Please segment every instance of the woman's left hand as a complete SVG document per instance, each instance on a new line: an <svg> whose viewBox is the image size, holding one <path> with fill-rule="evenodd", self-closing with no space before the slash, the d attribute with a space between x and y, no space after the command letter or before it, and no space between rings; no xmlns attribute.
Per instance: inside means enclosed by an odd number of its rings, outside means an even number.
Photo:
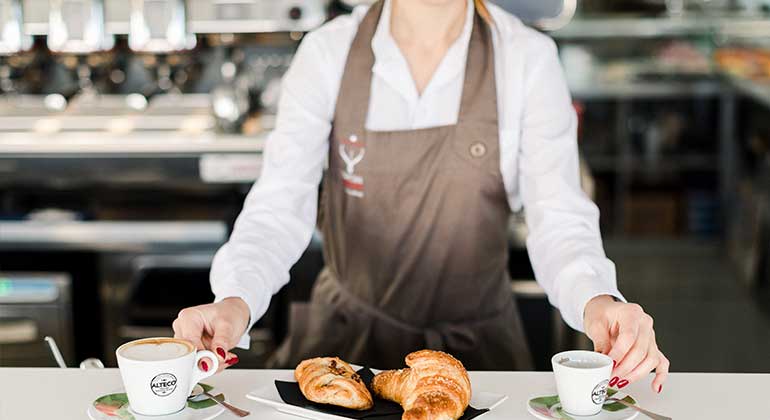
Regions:
<svg viewBox="0 0 770 420"><path fill-rule="evenodd" d="M594 297L586 306L584 314L584 325L586 333L593 342L596 351L608 355L615 363L611 385L621 388L644 377L655 369L656 374L652 384L653 392L660 393L669 371L669 361L658 348L653 327L653 318L649 315L637 304L618 302L608 295Z"/></svg>

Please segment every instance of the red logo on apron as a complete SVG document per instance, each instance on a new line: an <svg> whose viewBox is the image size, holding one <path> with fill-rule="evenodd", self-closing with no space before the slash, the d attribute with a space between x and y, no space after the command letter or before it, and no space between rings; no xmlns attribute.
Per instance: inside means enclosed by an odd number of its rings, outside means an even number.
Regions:
<svg viewBox="0 0 770 420"><path fill-rule="evenodd" d="M339 149L339 153L342 160L345 164L345 168L341 173L346 194L359 198L364 196L364 180L362 176L355 174L355 166L363 160L365 153L364 141L360 139L354 134L340 142Z"/></svg>

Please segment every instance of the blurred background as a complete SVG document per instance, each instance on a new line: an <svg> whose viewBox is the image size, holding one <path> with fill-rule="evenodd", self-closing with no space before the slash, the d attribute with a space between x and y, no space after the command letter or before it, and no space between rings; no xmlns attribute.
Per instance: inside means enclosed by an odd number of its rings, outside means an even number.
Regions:
<svg viewBox="0 0 770 420"><path fill-rule="evenodd" d="M304 34L365 0L0 0L0 366L55 366L42 337L55 336L69 367L93 356L114 367L114 349L123 342L140 337L172 335L171 324L180 308L212 301L207 275L214 252L227 238L246 193L259 174L264 141L273 126L281 78ZM659 343L677 371L770 372L770 0L510 0L496 2L556 39L578 114L583 186L600 207L607 252L616 263L621 290L655 317ZM567 328L535 282L524 245L523 215L517 214L510 222L511 299L518 299L538 368L549 369L549 356L560 349L591 346L585 337ZM293 281L275 297L267 314L251 332L252 349L238 352L242 367L260 367L286 334L290 303L306 300L323 261L317 236L291 272Z"/></svg>

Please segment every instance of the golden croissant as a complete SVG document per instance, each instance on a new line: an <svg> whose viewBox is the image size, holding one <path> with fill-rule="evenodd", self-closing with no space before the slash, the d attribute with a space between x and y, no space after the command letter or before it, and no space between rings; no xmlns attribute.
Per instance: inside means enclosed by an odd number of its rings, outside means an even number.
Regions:
<svg viewBox="0 0 770 420"><path fill-rule="evenodd" d="M373 405L373 398L361 378L348 363L336 357L320 357L302 361L296 368L294 373L302 394L309 400L317 403L334 405L357 410L363 410L370 409Z"/></svg>
<svg viewBox="0 0 770 420"><path fill-rule="evenodd" d="M385 371L375 376L372 382L373 392L379 397L399 403L405 409L401 420L457 420L462 416L469 403L471 396L471 387L470 380L462 363L447 353L429 350L421 350L407 355L405 360L409 368L397 370Z"/></svg>

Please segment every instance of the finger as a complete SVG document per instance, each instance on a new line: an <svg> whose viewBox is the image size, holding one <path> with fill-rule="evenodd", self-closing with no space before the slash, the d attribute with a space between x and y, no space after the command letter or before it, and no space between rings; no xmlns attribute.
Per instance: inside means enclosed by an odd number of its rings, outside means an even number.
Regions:
<svg viewBox="0 0 770 420"><path fill-rule="evenodd" d="M204 333L204 334L201 339L201 340L203 344L206 349L212 349L213 347L211 343L213 337L211 335Z"/></svg>
<svg viewBox="0 0 770 420"><path fill-rule="evenodd" d="M203 371L203 372L207 372L213 367L213 363L211 359L207 357L203 357L198 363L199 369Z"/></svg>
<svg viewBox="0 0 770 420"><path fill-rule="evenodd" d="M642 330L637 337L636 342L621 361L617 365L614 370L614 375L627 380L626 376L638 366L647 356L650 348L651 340L651 332L648 330Z"/></svg>
<svg viewBox="0 0 770 420"><path fill-rule="evenodd" d="M238 359L236 355L232 353L224 351L225 357L221 357L221 354L217 354L218 364L217 372L220 372L229 367L237 363ZM203 334L202 341L206 349L209 349L214 352L217 353L216 348L218 347L213 341L213 337L207 334ZM228 360L232 360L234 355L236 360L232 363L227 363ZM208 365L209 367L213 366L213 362L209 360Z"/></svg>
<svg viewBox="0 0 770 420"><path fill-rule="evenodd" d="M226 359L225 364L229 367L233 366L239 362L239 358L235 353L229 352L228 351Z"/></svg>
<svg viewBox="0 0 770 420"><path fill-rule="evenodd" d="M667 379L670 367L670 363L668 359L659 350L659 363L655 370L656 374L654 379L652 383L652 388L654 392L658 393L662 392L663 386Z"/></svg>
<svg viewBox="0 0 770 420"><path fill-rule="evenodd" d="M610 333L609 329L604 326L600 325L595 327L591 327L587 332L587 334L592 341L594 345L594 351L604 354L608 354L612 347Z"/></svg>
<svg viewBox="0 0 770 420"><path fill-rule="evenodd" d="M618 336L609 355L619 366L628 353L638 340L640 333L644 331L649 332L653 327L653 318L646 314L640 306L636 304L627 304L624 308L623 314L617 322Z"/></svg>
<svg viewBox="0 0 770 420"><path fill-rule="evenodd" d="M616 364L616 368L619 363L624 360L627 354L636 342L638 334L638 324L634 322L634 325L630 327L621 327L621 328L608 354Z"/></svg>
<svg viewBox="0 0 770 420"><path fill-rule="evenodd" d="M233 328L229 322L215 322L213 326L214 328L214 333L209 348L216 353L221 363L225 362L227 359L227 352L236 344L232 342Z"/></svg>
<svg viewBox="0 0 770 420"><path fill-rule="evenodd" d="M202 323L198 317L190 315L183 310L179 315L179 317L171 324L174 331L174 338L178 338L188 340L199 350L205 348L201 340L204 328Z"/></svg>
<svg viewBox="0 0 770 420"><path fill-rule="evenodd" d="M642 362L629 373L623 377L631 383L632 383L646 376L660 364L659 354L656 344L652 343L651 344L646 357Z"/></svg>

